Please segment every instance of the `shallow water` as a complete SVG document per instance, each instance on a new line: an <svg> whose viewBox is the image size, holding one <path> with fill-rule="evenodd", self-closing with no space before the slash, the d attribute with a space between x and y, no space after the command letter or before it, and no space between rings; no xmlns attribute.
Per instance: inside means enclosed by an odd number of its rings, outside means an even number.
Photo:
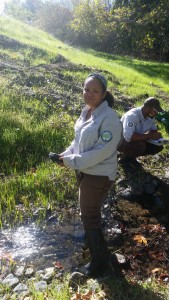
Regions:
<svg viewBox="0 0 169 300"><path fill-rule="evenodd" d="M46 226L42 228L38 227L35 223L18 227L19 228L1 230L0 235L0 258L7 258L24 263L31 264L38 269L44 269L42 268L53 266L54 263L59 261L63 266L65 270L70 270L74 264L75 254L80 251L80 249L84 241L84 234L82 225L78 215L72 215L71 217L63 219L60 223L56 217L50 219Z"/></svg>

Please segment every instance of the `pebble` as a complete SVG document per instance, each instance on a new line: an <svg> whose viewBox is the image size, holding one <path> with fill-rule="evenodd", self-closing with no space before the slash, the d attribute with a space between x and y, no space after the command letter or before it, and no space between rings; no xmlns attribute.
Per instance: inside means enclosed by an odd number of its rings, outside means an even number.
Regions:
<svg viewBox="0 0 169 300"><path fill-rule="evenodd" d="M19 283L19 279L12 274L11 274L7 275L7 276L2 282L3 285L8 285L10 287L14 287Z"/></svg>
<svg viewBox="0 0 169 300"><path fill-rule="evenodd" d="M86 276L83 274L79 272L73 272L70 277L69 280L69 287L70 287L75 290L77 290L78 286L84 283L86 279Z"/></svg>
<svg viewBox="0 0 169 300"><path fill-rule="evenodd" d="M20 266L16 268L15 275L16 277L20 277L24 275L25 266L24 268L24 266Z"/></svg>
<svg viewBox="0 0 169 300"><path fill-rule="evenodd" d="M28 290L28 288L26 284L20 283L13 289L13 291L18 293L27 292Z"/></svg>
<svg viewBox="0 0 169 300"><path fill-rule="evenodd" d="M117 259L117 261L121 264L125 264L126 263L126 259L124 255L117 253L115 253L115 255Z"/></svg>
<svg viewBox="0 0 169 300"><path fill-rule="evenodd" d="M9 272L7 268L5 269L5 273L1 275L3 279L0 280L1 286L5 285L11 289L10 295L10 299L20 299L21 295L24 300L26 296L28 300L29 299L29 295L31 292L29 289L29 281L33 282L34 287L36 291L43 291L47 289L49 281L52 281L53 278L54 280L55 274L57 278L58 273L56 269L53 267L47 268L43 270L39 270L35 272L35 270L31 267L29 267L16 265L13 273L6 274ZM4 296L4 297L0 299L6 300L6 296ZM3 292L3 289L1 289L1 292ZM41 277L41 280L38 279Z"/></svg>
<svg viewBox="0 0 169 300"><path fill-rule="evenodd" d="M35 283L34 282L34 286L35 290L39 291L43 291L47 289L47 285L46 281L40 281Z"/></svg>
<svg viewBox="0 0 169 300"><path fill-rule="evenodd" d="M32 267L28 267L30 268L27 268L25 272L25 276L30 277L34 274L34 269Z"/></svg>

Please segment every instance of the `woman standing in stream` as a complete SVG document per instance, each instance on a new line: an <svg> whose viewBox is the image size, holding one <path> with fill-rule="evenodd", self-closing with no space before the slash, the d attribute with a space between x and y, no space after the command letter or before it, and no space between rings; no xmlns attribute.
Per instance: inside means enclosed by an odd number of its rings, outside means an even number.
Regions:
<svg viewBox="0 0 169 300"><path fill-rule="evenodd" d="M114 103L114 99L111 93L107 89L107 82L104 76L99 73L92 73L85 79L83 90L83 97L86 105L82 110L81 114L75 125L75 137L70 146L64 152L59 155L59 160L61 164L77 171L79 190L80 214L82 220L87 242L91 256L91 262L85 266L85 274L90 277L95 277L102 276L106 270L110 267L110 253L106 244L101 228L101 206L107 195L108 189L115 179L117 170L117 149L122 137L122 125L116 113L112 108Z"/></svg>

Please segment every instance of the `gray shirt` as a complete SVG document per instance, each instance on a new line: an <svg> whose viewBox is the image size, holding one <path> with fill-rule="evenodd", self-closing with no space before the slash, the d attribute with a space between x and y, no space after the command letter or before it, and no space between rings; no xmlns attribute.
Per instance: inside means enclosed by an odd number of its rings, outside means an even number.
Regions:
<svg viewBox="0 0 169 300"><path fill-rule="evenodd" d="M61 154L65 156L63 160L66 166L71 168L76 169L87 174L104 176L108 176L110 180L114 180L116 176L117 168L117 149L118 145L121 140L122 136L122 125L116 113L113 109L108 106L107 101L103 101L92 113L90 119L86 120L86 115L89 110L89 106L85 106L80 116L75 125L75 138L69 147Z"/></svg>
<svg viewBox="0 0 169 300"><path fill-rule="evenodd" d="M155 123L155 120L149 117L144 118L141 107L136 107L138 108L134 108L125 113L121 119L121 120L123 124L123 133L124 139L128 142L132 141L131 140L131 138L134 133L143 134L147 132L149 130L157 130L157 127Z"/></svg>

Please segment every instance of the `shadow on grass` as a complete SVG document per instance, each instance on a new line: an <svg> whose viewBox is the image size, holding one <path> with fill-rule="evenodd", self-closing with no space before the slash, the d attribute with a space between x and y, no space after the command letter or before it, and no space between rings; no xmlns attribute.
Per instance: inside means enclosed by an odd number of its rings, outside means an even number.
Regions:
<svg viewBox="0 0 169 300"><path fill-rule="evenodd" d="M166 296L160 295L160 294L153 291L153 284L149 283L146 287L143 287L142 285L135 282L130 282L124 278L119 279L117 274L116 274L109 279L108 278L106 282L103 282L103 289L105 289L105 293L107 290L108 297L105 299L114 300L157 300L168 299L164 297Z"/></svg>
<svg viewBox="0 0 169 300"><path fill-rule="evenodd" d="M143 61L141 64L141 60L137 60L130 57L124 57L116 55L106 53L102 52L97 52L93 50L89 50L88 52L95 56L102 58L103 58L108 61L112 62L114 61L123 66L125 66L138 72L150 77L155 78L161 78L164 82L165 84L168 83L169 77L169 65L156 62L147 62Z"/></svg>

